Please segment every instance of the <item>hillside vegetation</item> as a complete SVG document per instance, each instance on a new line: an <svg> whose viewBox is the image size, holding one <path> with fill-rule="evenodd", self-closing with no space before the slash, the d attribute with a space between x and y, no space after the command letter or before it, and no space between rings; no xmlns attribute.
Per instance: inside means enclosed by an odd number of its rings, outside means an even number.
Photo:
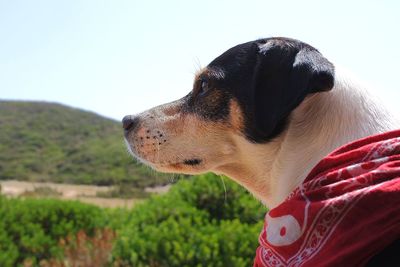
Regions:
<svg viewBox="0 0 400 267"><path fill-rule="evenodd" d="M170 181L169 176L158 174L146 167L136 163L127 153L124 145L121 126L119 122L85 111L58 104L41 102L0 101L0 180L12 179L34 181L46 181L68 183L106 185L126 183L142 188L147 186L162 185Z"/></svg>

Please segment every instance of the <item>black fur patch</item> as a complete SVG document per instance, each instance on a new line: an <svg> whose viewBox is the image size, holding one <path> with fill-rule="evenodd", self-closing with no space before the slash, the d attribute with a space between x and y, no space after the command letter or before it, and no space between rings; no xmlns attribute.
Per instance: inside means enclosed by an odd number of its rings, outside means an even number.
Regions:
<svg viewBox="0 0 400 267"><path fill-rule="evenodd" d="M314 48L309 45L293 39L283 38L267 38L241 44L230 49L215 59L207 66L206 70L194 84L194 88L191 93L184 98L182 111L196 114L205 120L222 121L229 119L229 102L233 97L240 105L244 113L244 135L250 140L258 143L267 142L280 134L285 128L291 111L299 105L308 94L331 90L334 83L334 66Z"/></svg>
<svg viewBox="0 0 400 267"><path fill-rule="evenodd" d="M297 107L308 94L330 90L333 86L334 80L334 66L314 48L306 44L296 40L284 38L269 38L246 43L233 47L214 60L208 65L208 69L223 72L223 79L217 79L215 87L222 91L229 96L234 97L240 104L245 116L245 135L254 142L266 142L280 134L285 128L290 112Z"/></svg>

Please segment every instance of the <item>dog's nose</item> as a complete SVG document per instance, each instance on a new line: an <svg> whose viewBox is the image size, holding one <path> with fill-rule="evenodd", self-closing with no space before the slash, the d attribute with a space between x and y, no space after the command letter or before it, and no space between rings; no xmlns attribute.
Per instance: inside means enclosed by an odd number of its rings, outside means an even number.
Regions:
<svg viewBox="0 0 400 267"><path fill-rule="evenodd" d="M131 115L128 115L124 117L122 121L122 125L125 131L129 131L133 129L137 126L139 122L139 118Z"/></svg>

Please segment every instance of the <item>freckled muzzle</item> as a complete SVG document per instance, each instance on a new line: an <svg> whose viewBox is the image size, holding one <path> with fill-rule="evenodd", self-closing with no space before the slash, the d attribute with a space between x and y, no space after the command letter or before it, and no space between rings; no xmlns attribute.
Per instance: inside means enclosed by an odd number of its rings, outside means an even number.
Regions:
<svg viewBox="0 0 400 267"><path fill-rule="evenodd" d="M228 121L229 117L216 119L203 116L202 113L197 113L198 109L192 110L185 109L187 101L178 100L174 102L158 106L135 116L126 116L122 121L126 143L131 154L140 161L158 171L165 172L195 174L202 173L212 168L222 162L227 155L225 147L232 147L232 139L226 137L230 134L231 130L236 129L238 123L233 124ZM202 109L206 109L205 103L201 104L197 103Z"/></svg>
<svg viewBox="0 0 400 267"><path fill-rule="evenodd" d="M122 123L124 130L124 134L125 138L129 145L131 150L135 155L147 160L149 156L155 157L156 152L160 150L161 146L167 142L165 135L162 130L155 128L150 128L143 125L143 120L141 120L139 116L128 115L123 118ZM150 120L154 119L154 116L149 116L145 119Z"/></svg>

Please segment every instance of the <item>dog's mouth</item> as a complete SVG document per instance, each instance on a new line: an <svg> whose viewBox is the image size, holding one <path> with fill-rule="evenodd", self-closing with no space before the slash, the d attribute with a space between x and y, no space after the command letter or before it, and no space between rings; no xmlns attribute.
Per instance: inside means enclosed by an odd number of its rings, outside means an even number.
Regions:
<svg viewBox="0 0 400 267"><path fill-rule="evenodd" d="M192 158L194 159L188 159L183 161L184 164L186 165L193 166L200 165L202 161L203 160L196 158Z"/></svg>

